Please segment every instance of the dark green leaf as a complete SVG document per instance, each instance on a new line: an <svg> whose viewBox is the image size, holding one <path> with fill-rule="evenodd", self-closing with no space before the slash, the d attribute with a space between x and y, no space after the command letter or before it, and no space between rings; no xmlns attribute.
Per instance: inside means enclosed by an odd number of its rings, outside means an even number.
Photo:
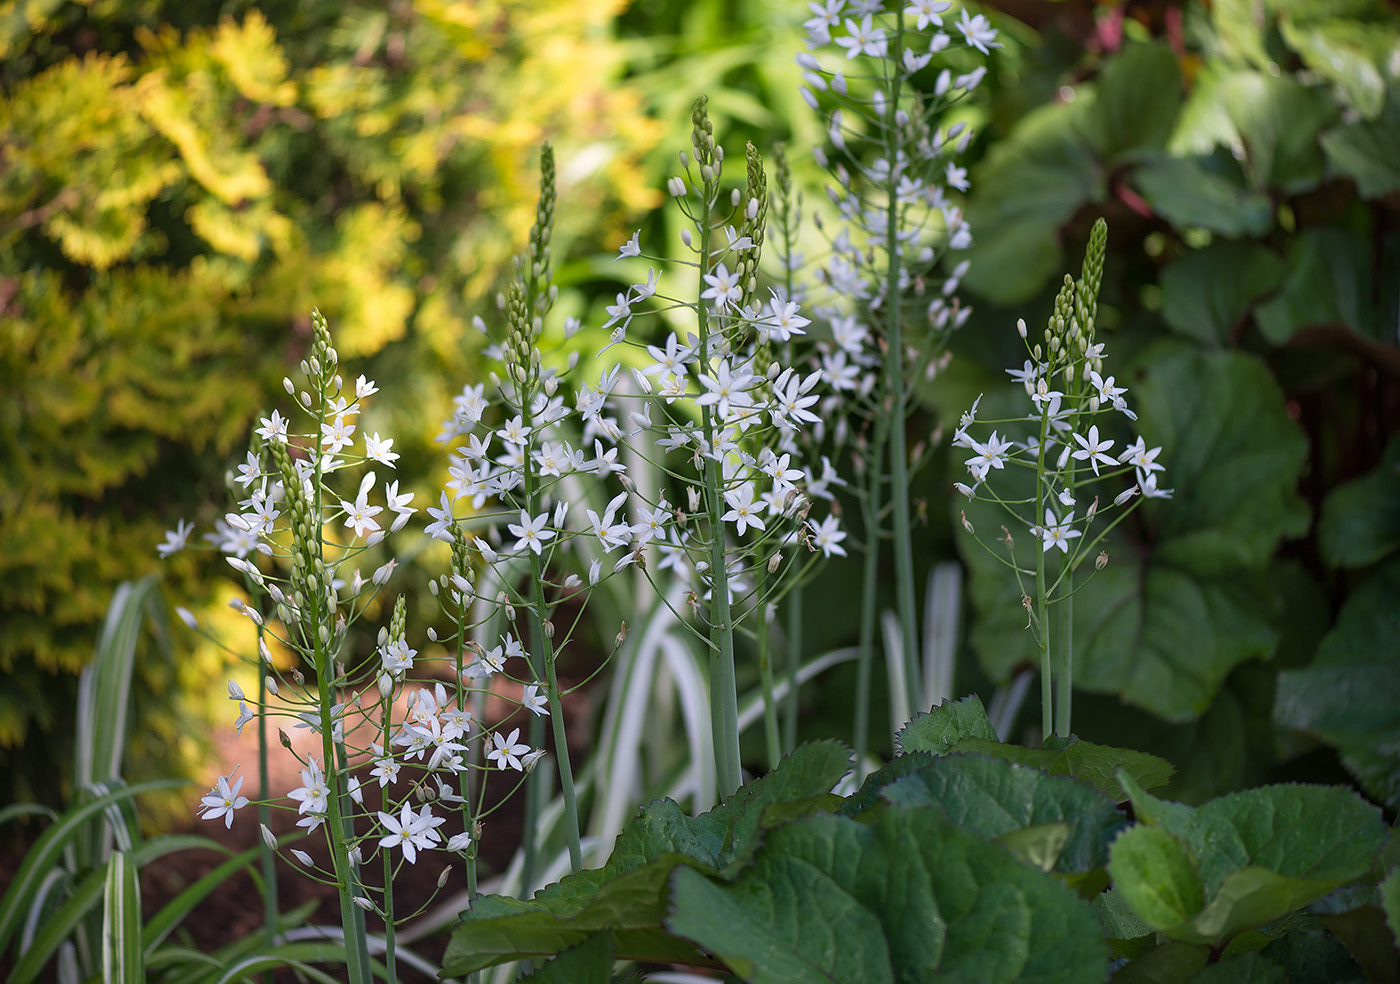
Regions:
<svg viewBox="0 0 1400 984"><path fill-rule="evenodd" d="M1318 529L1320 550L1329 562L1344 567L1364 567L1381 559L1400 545L1400 437L1391 438L1379 467L1366 475L1335 487L1324 502Z"/></svg>
<svg viewBox="0 0 1400 984"><path fill-rule="evenodd" d="M1329 162L1335 171L1354 180L1362 197L1368 199L1384 196L1400 189L1400 131L1392 121L1346 123L1330 131L1322 137L1322 144Z"/></svg>
<svg viewBox="0 0 1400 984"><path fill-rule="evenodd" d="M1086 783L1000 759L977 755L951 755L937 760L884 789L882 796L890 802L910 806L928 805L940 808L956 825L991 838L1002 838L1018 830L1038 829L1044 835L1046 826L1065 825L1052 866L1063 872L1084 872L1105 864L1107 843L1125 822L1114 801Z"/></svg>
<svg viewBox="0 0 1400 984"><path fill-rule="evenodd" d="M1206 168L1199 159L1176 157L1157 157L1139 166L1133 173L1133 182L1155 211L1178 228L1202 228L1231 237L1263 235L1271 226L1273 221L1273 207L1266 195L1243 188L1229 179Z"/></svg>
<svg viewBox="0 0 1400 984"><path fill-rule="evenodd" d="M1137 826L1123 832L1112 845L1108 869L1115 889L1143 921L1156 930L1170 930L1185 922L1201 910L1204 904L1204 889L1195 862L1186 846L1176 837L1159 827Z"/></svg>
<svg viewBox="0 0 1400 984"><path fill-rule="evenodd" d="M1092 903L1099 918L1105 938L1111 941L1127 942L1149 936L1154 932L1148 924L1142 921L1123 898L1116 888L1110 888L1097 896Z"/></svg>
<svg viewBox="0 0 1400 984"><path fill-rule="evenodd" d="M888 949L877 918L824 873L793 858L777 857L764 864L756 876L731 887L716 883L689 868L676 871L673 882L672 913L666 924L674 932L694 940L719 958L735 975L754 984L838 984L893 984Z"/></svg>
<svg viewBox="0 0 1400 984"><path fill-rule="evenodd" d="M1371 271L1374 262L1368 243L1358 234L1339 228L1310 228L1298 235L1289 251L1288 271L1277 293L1257 309L1256 317L1262 334L1271 342L1282 345L1304 328L1323 326L1343 326L1368 337L1375 337L1376 314L1372 300Z"/></svg>
<svg viewBox="0 0 1400 984"><path fill-rule="evenodd" d="M1192 984L1289 984L1289 978L1283 969L1254 951L1230 957L1202 969L1192 980Z"/></svg>
<svg viewBox="0 0 1400 984"><path fill-rule="evenodd" d="M961 739L973 737L997 742L997 736L990 723L980 697L974 694L957 701L946 701L926 714L919 714L904 726L895 736L896 751L901 754L917 751L929 752L938 755L944 754Z"/></svg>
<svg viewBox="0 0 1400 984"><path fill-rule="evenodd" d="M1052 984L1103 980L1106 956L1090 910L1054 879L1016 860L999 847L951 825L934 810L885 808L866 812L864 823L836 816L810 816L772 831L750 866L731 883L718 882L687 871L678 872L670 928L720 956L735 971L754 980L972 980L992 982L1030 980Z"/></svg>
<svg viewBox="0 0 1400 984"><path fill-rule="evenodd" d="M1098 97L1089 133L1095 150L1105 162L1112 163L1131 151L1161 148L1171 134L1182 99L1180 73L1174 53L1164 44L1129 44L1122 48L1105 66L1097 82Z"/></svg>
<svg viewBox="0 0 1400 984"><path fill-rule="evenodd" d="M971 291L1003 304L1029 299L1061 266L1060 227L1086 202L1103 200L1106 181L1083 133L1092 125L1094 89L1082 85L1075 103L1046 105L1025 116L1006 138L993 144L973 179L974 196L968 205L968 219L976 234L971 266L963 282Z"/></svg>
<svg viewBox="0 0 1400 984"><path fill-rule="evenodd" d="M898 755L883 767L867 776L859 789L845 800L837 811L841 815L853 817L881 801L880 794L883 788L903 777L913 773L934 760L935 756L927 752L912 752Z"/></svg>
<svg viewBox="0 0 1400 984"><path fill-rule="evenodd" d="M1400 944L1400 867L1390 873L1380 884L1379 891L1382 907L1384 911L1387 923L1396 942Z"/></svg>
<svg viewBox="0 0 1400 984"><path fill-rule="evenodd" d="M595 934L583 943L564 951L531 974L518 980L522 983L528 981L537 984L609 984L614 960L611 936L607 931Z"/></svg>
<svg viewBox="0 0 1400 984"><path fill-rule="evenodd" d="M1373 981L1400 980L1400 954L1397 950L1395 938L1387 925L1385 911L1374 905L1365 905L1348 911L1320 916L1322 923L1346 948L1350 954L1365 971L1368 979Z"/></svg>
<svg viewBox="0 0 1400 984"><path fill-rule="evenodd" d="M1134 958L1113 975L1112 984L1188 984L1199 970L1206 966L1210 954L1206 948L1179 942L1170 942L1148 950Z"/></svg>
<svg viewBox="0 0 1400 984"><path fill-rule="evenodd" d="M1350 597L1340 613L1335 629L1324 639L1312 666L1280 673L1274 715L1278 725L1306 732L1337 746L1346 765L1354 772L1370 794L1394 809L1400 805L1400 608L1394 601L1400 594L1400 556L1379 567Z"/></svg>
<svg viewBox="0 0 1400 984"><path fill-rule="evenodd" d="M1230 342L1234 329L1249 313L1255 301L1279 285L1284 275L1285 264L1267 248L1256 243L1219 241L1187 254L1167 267L1162 273L1163 317L1176 331L1222 348Z"/></svg>
<svg viewBox="0 0 1400 984"><path fill-rule="evenodd" d="M1004 759L1050 774L1075 778L1116 799L1118 788L1116 774L1121 768L1147 788L1164 785L1170 780L1173 770L1171 764L1157 757L1133 750L1108 747L1076 739L1064 747L1035 749L989 742L978 739L968 739L956 746L953 751L980 754Z"/></svg>
<svg viewBox="0 0 1400 984"><path fill-rule="evenodd" d="M711 873L742 861L755 846L764 823L785 820L786 805L803 801L813 810L828 808L827 794L848 768L849 752L843 745L831 741L805 744L786 757L773 772L747 785L709 813L691 819L670 799L648 803L623 829L605 868L568 876L526 902L492 895L478 900L455 930L444 960L445 974L464 974L512 959L552 955L581 942L594 932L611 929L618 958L667 962L705 962L691 945L666 933L661 927L667 881L678 866L691 866ZM778 807L771 819L764 819L768 807Z"/></svg>

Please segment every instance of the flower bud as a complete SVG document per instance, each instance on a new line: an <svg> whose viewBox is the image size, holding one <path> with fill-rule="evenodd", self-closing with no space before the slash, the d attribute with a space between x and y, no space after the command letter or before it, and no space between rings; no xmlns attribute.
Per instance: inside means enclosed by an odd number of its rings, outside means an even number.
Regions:
<svg viewBox="0 0 1400 984"><path fill-rule="evenodd" d="M265 824L260 823L259 826L262 839L264 843L270 850L277 850L277 842L276 838Z"/></svg>
<svg viewBox="0 0 1400 984"><path fill-rule="evenodd" d="M375 909L374 905L368 898L361 896L353 896L353 903L363 910L368 911L374 911Z"/></svg>
<svg viewBox="0 0 1400 984"><path fill-rule="evenodd" d="M265 676L264 684L266 689L269 694L276 696L279 691L278 685L274 677L270 675Z"/></svg>
<svg viewBox="0 0 1400 984"><path fill-rule="evenodd" d="M672 176L667 182L667 191L674 197L683 197L686 193L686 187L682 178Z"/></svg>

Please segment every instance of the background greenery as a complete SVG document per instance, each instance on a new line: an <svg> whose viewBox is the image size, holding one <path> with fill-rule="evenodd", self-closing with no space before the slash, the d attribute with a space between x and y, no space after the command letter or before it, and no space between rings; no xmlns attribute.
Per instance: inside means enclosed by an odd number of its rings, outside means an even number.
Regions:
<svg viewBox="0 0 1400 984"><path fill-rule="evenodd" d="M440 467L432 439L451 393L472 376L470 316L489 313L496 279L530 223L534 153L549 138L561 164L557 265L567 313L598 311L625 273L606 256L639 223L653 241L676 241L664 215L650 216L696 92L705 91L727 145L787 139L801 168L817 128L796 93L799 4L416 3L300 4L292 15L245 4L11 3L1 8L0 217L0 624L0 768L17 799L51 795L76 683L114 584L156 568L154 545L180 515L209 528L256 409L284 400L279 380L300 355L313 302L329 315L341 349L391 393L413 393L414 404L379 408L361 425L396 435L403 477L427 499ZM1022 362L1013 322L1044 323L1059 274L1076 262L1093 219L1107 215L1111 238L1098 323L1152 444L1161 442L1177 500L1147 511L1108 548L1113 561L1082 601L1079 731L1091 739L1158 752L1181 769L1171 796L1193 802L1272 778L1356 779L1373 799L1400 806L1400 472L1396 250L1400 158L1400 21L1378 2L1047 3L988 4L1006 43L969 118L979 126L969 212L977 242L965 285L978 309L954 343L954 366L926 391L923 430L954 421L980 391L1003 400L1004 367ZM154 773L193 753L185 693L223 676L221 655L184 646L180 658L141 660L134 694L145 728L131 752ZM1017 602L974 550L967 550L969 632L955 688L991 690L1028 660ZM927 520L918 540L924 569L968 545L944 505L961 464L955 457L918 477ZM854 574L834 566L814 588L812 636L835 646L853 632L856 613L836 603ZM807 731L844 734L849 690L838 675L808 695ZM166 567L171 591L213 619L219 597L200 593L201 559L183 556Z"/></svg>

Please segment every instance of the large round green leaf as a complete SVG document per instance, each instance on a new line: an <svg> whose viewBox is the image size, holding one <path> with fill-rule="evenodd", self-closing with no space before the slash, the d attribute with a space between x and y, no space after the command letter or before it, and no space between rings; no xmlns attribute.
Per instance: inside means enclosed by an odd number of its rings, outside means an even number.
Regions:
<svg viewBox="0 0 1400 984"><path fill-rule="evenodd" d="M750 866L730 882L706 876L691 868L675 871L668 928L717 956L742 978L757 982L879 982L897 980L979 981L994 984L1027 981L1049 984L1102 981L1106 975L1107 952L1091 909L1056 879L1016 859L1004 848L952 825L936 809L880 807L863 815L864 822L828 815L806 817L772 831Z"/></svg>

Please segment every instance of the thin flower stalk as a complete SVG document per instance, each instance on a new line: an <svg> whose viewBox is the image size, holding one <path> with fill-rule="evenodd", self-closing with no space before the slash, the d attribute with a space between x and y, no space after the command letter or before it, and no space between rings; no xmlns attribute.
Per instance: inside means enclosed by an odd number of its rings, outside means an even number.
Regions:
<svg viewBox="0 0 1400 984"><path fill-rule="evenodd" d="M837 436L848 426L856 430L866 565L862 575L863 596L873 601L883 539L891 539L900 646L907 695L922 693L915 605L910 478L923 455L911 451L906 433L912 383L935 376L948 334L964 322L971 310L952 298L968 263L957 263L931 301L921 300L937 259L968 247L972 239L961 211L950 194L967 192L966 170L955 163L973 134L957 123L939 132L939 115L976 88L986 71L982 67L955 77L947 67L936 74L931 65L953 42L940 17L950 4L866 5L862 17L842 17L842 3L817 6L807 25L810 52L799 55L807 103L827 115L827 143L817 148L818 161L834 176L827 193L840 215L821 277L834 299L816 308L832 325L833 343L822 357L833 388L846 396ZM862 609L858 697L867 700L878 611ZM976 30L957 25L967 46L986 56L996 34L978 17ZM855 742L860 755L867 745L868 708L856 707Z"/></svg>
<svg viewBox="0 0 1400 984"><path fill-rule="evenodd" d="M1031 630L1040 653L1043 736L1071 736L1074 668L1073 602L1076 571L1092 556L1106 535L1147 498L1169 498L1172 492L1158 485L1158 448L1149 449L1141 436L1120 452L1110 432L1117 420L1137 421L1124 396L1128 391L1104 375L1104 344L1094 341L1097 300L1107 239L1107 226L1101 218L1094 226L1079 283L1067 275L1041 339L1032 342L1023 321L1017 326L1031 356L1020 370L1008 370L1034 404L1032 415L997 422L1001 428L1016 427L1018 419L1032 425L1032 433L1024 442L1002 436L997 429L980 442L970 432L976 421L977 405L964 415L952 444L972 453L966 460L973 484L957 483L957 489L968 498L996 503L1012 523L1030 531L1035 553L1033 570L1016 557L1013 534L1005 532L1003 561L1021 578L1030 575L1034 584L1022 587ZM1016 468L1033 469L1035 485L1029 499L1009 499L991 487ZM1108 562L1106 552L1095 557L1095 571ZM1126 489L1116 484L1125 475L1135 479ZM999 558L1003 554L983 541L983 546ZM964 525L974 537L977 532L964 517ZM1017 511L1023 505L1031 508L1029 517Z"/></svg>

